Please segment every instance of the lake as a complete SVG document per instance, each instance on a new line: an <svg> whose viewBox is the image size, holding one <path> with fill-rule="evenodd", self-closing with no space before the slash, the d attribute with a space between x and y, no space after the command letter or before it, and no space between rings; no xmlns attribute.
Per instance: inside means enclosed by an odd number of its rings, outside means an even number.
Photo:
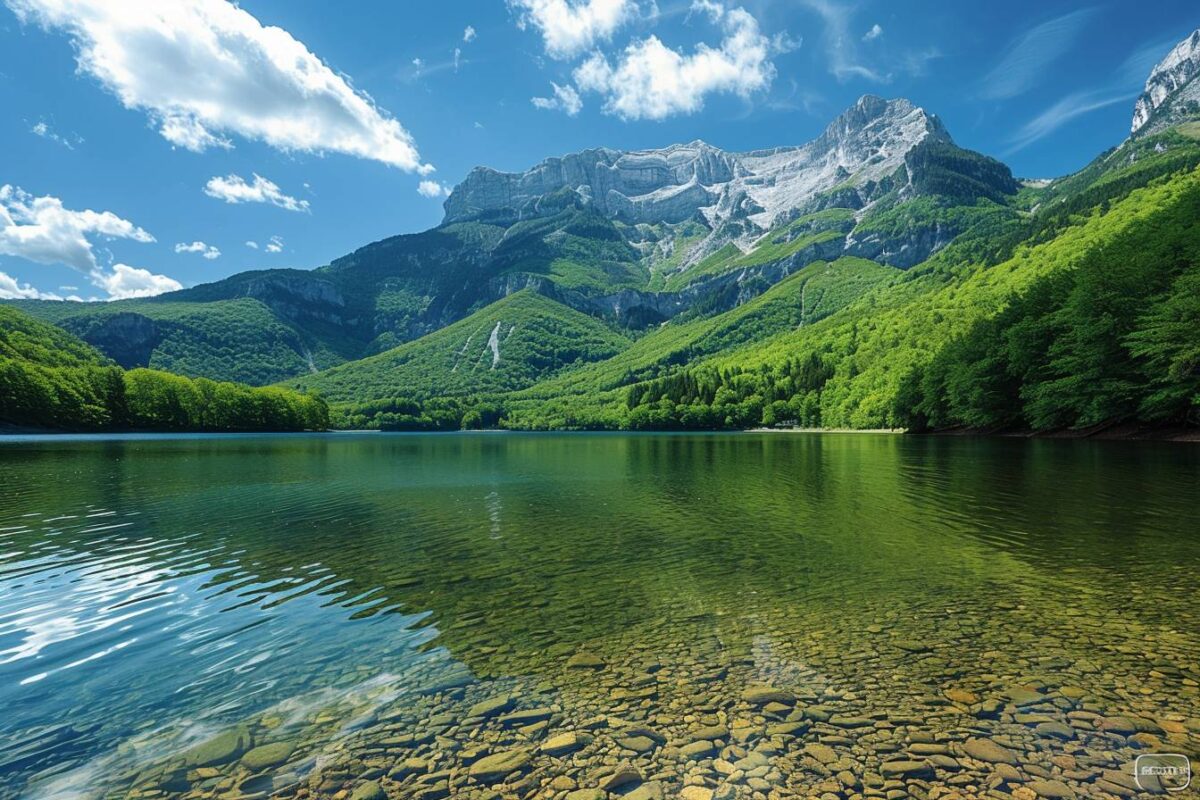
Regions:
<svg viewBox="0 0 1200 800"><path fill-rule="evenodd" d="M810 434L480 434L6 437L0 450L0 797L183 797L600 798L600 790L640 800L811 797L1118 797L1132 795L1135 757L1160 752L1198 755L1200 734L1200 448L1184 444Z"/></svg>

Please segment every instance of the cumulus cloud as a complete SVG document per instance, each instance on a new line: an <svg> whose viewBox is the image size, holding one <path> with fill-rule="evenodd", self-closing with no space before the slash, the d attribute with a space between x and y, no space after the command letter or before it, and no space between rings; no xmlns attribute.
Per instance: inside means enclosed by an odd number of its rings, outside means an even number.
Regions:
<svg viewBox="0 0 1200 800"><path fill-rule="evenodd" d="M638 15L638 4L633 0L509 0L510 6L519 12L518 26L523 29L529 26L535 27L542 35L547 55L557 59L568 59L578 55L599 43L610 39L615 31Z"/></svg>
<svg viewBox="0 0 1200 800"><path fill-rule="evenodd" d="M709 13L722 28L725 37L717 48L701 43L692 54L684 54L669 48L653 35L629 45L614 66L603 54L595 53L575 70L573 77L579 89L600 93L605 98L604 111L626 120L650 119L660 120L675 114L697 112L703 107L705 96L714 93L730 93L745 97L769 87L776 73L770 57L774 50L773 44L760 30L757 20L743 8L727 9L710 1L694 7Z"/></svg>
<svg viewBox="0 0 1200 800"><path fill-rule="evenodd" d="M435 198L447 196L451 193L451 188L434 180L422 180L419 184L417 189L418 193L427 198Z"/></svg>
<svg viewBox="0 0 1200 800"><path fill-rule="evenodd" d="M217 247L209 245L202 241L194 241L190 243L177 243L174 247L174 253L196 253L209 260L215 260L221 256L221 252Z"/></svg>
<svg viewBox="0 0 1200 800"><path fill-rule="evenodd" d="M468 25L464 30L462 39L464 43L469 43L475 40L477 37L476 29L472 26Z"/></svg>
<svg viewBox="0 0 1200 800"><path fill-rule="evenodd" d="M154 237L141 228L111 212L77 211L66 209L60 199L51 196L35 197L17 187L0 185L0 255L16 256L39 264L62 264L87 275L93 284L109 292L109 298L142 297L182 288L175 279L118 263L109 271L100 266L95 256L92 236L113 239L127 239L142 243L154 243ZM28 284L20 284L6 275L7 280L0 280L0 298L63 299L57 295L40 292Z"/></svg>
<svg viewBox="0 0 1200 800"><path fill-rule="evenodd" d="M21 283L15 278L0 270L0 299L6 300L21 299L62 300L63 297L55 293L43 292L26 283Z"/></svg>
<svg viewBox="0 0 1200 800"><path fill-rule="evenodd" d="M291 211L306 212L310 209L308 200L298 199L284 193L277 184L253 172L250 183L235 173L223 177L217 175L208 181L204 189L205 194L230 204L251 203L267 203Z"/></svg>
<svg viewBox="0 0 1200 800"><path fill-rule="evenodd" d="M283 251L284 247L284 243L282 237L277 235L272 235L265 247L266 252L271 253L279 253Z"/></svg>
<svg viewBox="0 0 1200 800"><path fill-rule="evenodd" d="M401 124L283 29L264 25L249 12L225 0L163 0L151 4L108 0L5 0L21 21L68 33L75 47L80 71L93 76L127 108L145 111L170 143L193 151L232 146L231 135L257 140L284 151L333 152L379 161L412 172L422 167L414 140Z"/></svg>
<svg viewBox="0 0 1200 800"><path fill-rule="evenodd" d="M575 116L582 110L583 104L576 90L570 85L561 86L552 82L553 93L551 97L534 97L530 100L535 107L546 110L561 110L569 116Z"/></svg>
<svg viewBox="0 0 1200 800"><path fill-rule="evenodd" d="M872 26L862 38L863 42L870 42L878 39L882 37L884 32L882 26L877 23Z"/></svg>
<svg viewBox="0 0 1200 800"><path fill-rule="evenodd" d="M64 264L83 273L89 273L98 268L90 235L116 239L127 239L144 243L155 242L154 237L143 229L109 211L99 212L89 210L77 211L66 209L60 199L52 196L35 197L14 186L0 186L0 255L16 256L41 264Z"/></svg>
<svg viewBox="0 0 1200 800"><path fill-rule="evenodd" d="M247 240L244 245L249 248L255 250L259 250L259 244L255 241L251 240Z"/></svg>
<svg viewBox="0 0 1200 800"><path fill-rule="evenodd" d="M99 272L93 275L93 281L107 292L110 300L148 297L182 289L182 284L168 276L152 273L148 270L119 263L113 265L112 271L105 273Z"/></svg>

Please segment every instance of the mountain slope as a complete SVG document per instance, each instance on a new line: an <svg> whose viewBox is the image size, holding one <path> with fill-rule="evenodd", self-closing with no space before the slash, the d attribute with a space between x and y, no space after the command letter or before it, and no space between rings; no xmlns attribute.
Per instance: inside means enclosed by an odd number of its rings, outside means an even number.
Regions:
<svg viewBox="0 0 1200 800"><path fill-rule="evenodd" d="M102 366L108 362L97 350L60 328L36 319L15 308L0 306L0 358L52 367Z"/></svg>
<svg viewBox="0 0 1200 800"><path fill-rule="evenodd" d="M335 403L370 401L399 397L423 399L436 395L447 396L490 394L524 388L545 377L586 362L610 358L630 345L629 340L597 320L529 290L523 290L421 339L368 358L288 382L293 387L317 391Z"/></svg>
<svg viewBox="0 0 1200 800"><path fill-rule="evenodd" d="M272 388L253 389L242 385L190 379L144 368L126 372L111 363L90 346L57 327L32 318L14 307L0 307L0 426L11 425L70 430L142 429L163 430L290 430L323 429L329 426L328 406L320 399L291 391Z"/></svg>

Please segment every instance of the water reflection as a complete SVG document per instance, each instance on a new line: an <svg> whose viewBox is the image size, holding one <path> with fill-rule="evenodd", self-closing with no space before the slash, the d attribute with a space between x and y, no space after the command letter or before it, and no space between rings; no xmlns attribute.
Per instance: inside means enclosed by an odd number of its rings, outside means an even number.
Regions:
<svg viewBox="0 0 1200 800"><path fill-rule="evenodd" d="M273 736L304 725L309 746L288 769L294 778L314 768L319 745L371 724L374 712L441 675L463 670L477 680L530 676L556 681L565 655L639 632L659 643L707 639L763 668L767 680L786 674L822 685L849 678L826 669L808 676L793 658L793 647L847 629L903 627L954 655L1001 630L1050 655L1092 646L1067 640L1080 617L1119 619L1129 635L1200 630L1193 580L1200 562L1200 464L1194 448L1166 445L921 439L869 436L310 436L21 441L0 445L0 749L0 789L33 785L41 793L92 786L185 749L250 716L270 720ZM955 658L917 655L890 666L913 683L936 686L963 673ZM943 623L946 607L957 609L953 626Z"/></svg>

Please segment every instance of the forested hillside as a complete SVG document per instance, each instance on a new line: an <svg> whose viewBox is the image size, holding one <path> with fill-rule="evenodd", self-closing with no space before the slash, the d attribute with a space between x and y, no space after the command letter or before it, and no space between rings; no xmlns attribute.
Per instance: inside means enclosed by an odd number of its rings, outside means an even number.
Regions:
<svg viewBox="0 0 1200 800"><path fill-rule="evenodd" d="M55 326L40 322L14 308L0 307L0 424L71 430L195 430L218 431L282 430L318 430L328 428L328 407L320 398L278 388L253 388L232 383L188 378L150 369L123 370L81 341Z"/></svg>

